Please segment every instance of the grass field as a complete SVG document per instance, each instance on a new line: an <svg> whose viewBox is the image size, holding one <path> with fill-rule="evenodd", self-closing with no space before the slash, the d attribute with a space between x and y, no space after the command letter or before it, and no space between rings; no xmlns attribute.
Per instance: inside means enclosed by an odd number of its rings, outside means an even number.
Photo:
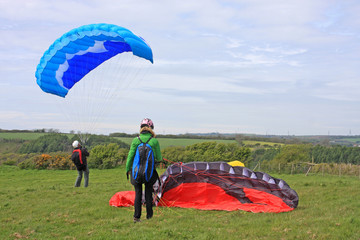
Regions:
<svg viewBox="0 0 360 240"><path fill-rule="evenodd" d="M49 133L43 133L25 132L0 132L0 138L7 139L13 139L30 140L34 140L43 135L48 134Z"/></svg>
<svg viewBox="0 0 360 240"><path fill-rule="evenodd" d="M110 207L108 201L117 191L132 190L132 185L126 180L124 168L105 170L90 170L90 184L88 188L74 188L73 184L77 175L76 171L20 170L16 167L1 165L0 170L0 239L356 239L360 239L360 179L353 177L287 175L272 175L286 181L291 187L297 191L300 200L298 208L291 212L276 214L270 213L250 213L242 211L204 211L191 209L169 208L161 207L155 208L153 219L134 224L132 220L133 208L120 208Z"/></svg>
<svg viewBox="0 0 360 240"><path fill-rule="evenodd" d="M273 146L277 145L278 146L282 146L286 144L280 143L269 142L259 141L245 140L241 142L246 145L264 145Z"/></svg>
<svg viewBox="0 0 360 240"><path fill-rule="evenodd" d="M359 143L360 142L360 138L344 138L340 140L351 142L354 143Z"/></svg>

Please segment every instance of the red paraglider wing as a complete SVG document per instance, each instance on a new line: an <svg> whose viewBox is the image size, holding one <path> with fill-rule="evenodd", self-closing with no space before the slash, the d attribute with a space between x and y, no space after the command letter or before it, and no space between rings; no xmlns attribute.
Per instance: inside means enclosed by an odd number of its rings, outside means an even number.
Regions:
<svg viewBox="0 0 360 240"><path fill-rule="evenodd" d="M113 196L110 200L109 203L110 206L121 207L125 207L134 206L135 194L135 192L133 191L122 191L124 192L119 192L114 195Z"/></svg>
<svg viewBox="0 0 360 240"><path fill-rule="evenodd" d="M170 166L160 178L162 182L159 205L166 206L172 206L210 210L242 210L254 212L283 212L290 211L297 207L298 201L298 194L283 180L274 178L265 173L259 172L254 172L247 168L243 167L231 166L224 162L193 162L191 163L181 164L177 163Z"/></svg>
<svg viewBox="0 0 360 240"><path fill-rule="evenodd" d="M232 166L224 162L193 162L184 164L178 163L169 166L165 172L160 178L161 182L161 186L154 187L154 191L159 198L158 202L158 206L162 206L188 208L192 208L206 210L223 210L227 211L242 210L252 212L272 212L277 213L291 211L297 207L299 199L297 194L284 180L274 178L267 174L262 172L254 172L249 169L244 167ZM112 197L109 203L112 206L134 206L135 192L127 191L129 192L119 192Z"/></svg>

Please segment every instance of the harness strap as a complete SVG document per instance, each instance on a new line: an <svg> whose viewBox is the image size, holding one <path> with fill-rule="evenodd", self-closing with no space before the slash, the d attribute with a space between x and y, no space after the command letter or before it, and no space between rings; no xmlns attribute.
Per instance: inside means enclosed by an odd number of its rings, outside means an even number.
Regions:
<svg viewBox="0 0 360 240"><path fill-rule="evenodd" d="M152 136L151 136L146 143L147 144L152 138Z"/></svg>
<svg viewBox="0 0 360 240"><path fill-rule="evenodd" d="M146 142L145 144L146 144L152 139L152 135ZM141 138L140 137L140 136L137 137L141 143L143 143L145 142L142 142Z"/></svg>

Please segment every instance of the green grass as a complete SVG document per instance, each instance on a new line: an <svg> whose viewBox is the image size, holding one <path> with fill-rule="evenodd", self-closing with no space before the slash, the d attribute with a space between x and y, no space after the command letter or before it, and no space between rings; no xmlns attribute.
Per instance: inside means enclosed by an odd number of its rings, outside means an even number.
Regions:
<svg viewBox="0 0 360 240"><path fill-rule="evenodd" d="M285 180L294 189L298 192L300 201L298 208L291 212L277 214L271 213L263 213L257 214L240 211L227 212L223 211L204 211L192 209L169 208L161 207L155 208L153 219L134 224L132 221L133 207L121 208L110 207L108 201L117 191L132 190L132 186L126 179L124 168L105 170L90 169L90 184L88 188L74 188L73 185L77 174L76 171L20 170L13 166L0 166L0 239L142 239L355 239L359 240L360 232L360 181L358 177L319 176L289 175L272 175Z"/></svg>
<svg viewBox="0 0 360 240"><path fill-rule="evenodd" d="M341 140L350 142L355 143L359 143L360 142L360 138L341 138Z"/></svg>
<svg viewBox="0 0 360 240"><path fill-rule="evenodd" d="M34 140L43 135L48 134L49 133L43 133L25 132L0 132L0 138L7 139L13 139L30 140Z"/></svg>
<svg viewBox="0 0 360 240"><path fill-rule="evenodd" d="M171 146L186 146L204 142L215 141L219 143L237 143L237 141L235 140L224 140L204 139L189 139L183 138L185 139L171 138L157 138L159 142L162 149ZM133 139L134 138L124 137L118 137L116 138L130 145Z"/></svg>
<svg viewBox="0 0 360 240"><path fill-rule="evenodd" d="M282 146L286 144L281 143L269 142L259 141L247 140L242 141L243 144L248 145L259 145L264 146L262 145L275 146L275 145Z"/></svg>

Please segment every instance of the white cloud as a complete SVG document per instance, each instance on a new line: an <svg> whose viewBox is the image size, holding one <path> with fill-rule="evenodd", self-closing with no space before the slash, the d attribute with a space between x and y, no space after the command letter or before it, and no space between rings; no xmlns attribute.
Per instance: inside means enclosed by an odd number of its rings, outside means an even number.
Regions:
<svg viewBox="0 0 360 240"><path fill-rule="evenodd" d="M15 119L21 118L25 118L28 116L25 113L12 111L1 111L0 113L0 117L2 121L11 121Z"/></svg>
<svg viewBox="0 0 360 240"><path fill-rule="evenodd" d="M154 51L154 64L150 66L144 81L135 84L133 89L120 100L110 115L111 123L103 118L101 129L121 129L132 132L131 123L145 114L154 116L164 127L161 131L172 132L190 131L194 132L223 131L263 132L281 133L294 132L298 134L326 133L330 128L340 132L351 127L354 134L360 131L356 119L360 119L357 106L360 100L358 96L360 71L358 67L358 53L360 49L359 35L360 19L359 15L360 5L357 1L324 0L316 1L309 0L299 1L234 0L164 1L126 0L119 3L109 0L72 1L18 0L0 0L1 25L0 58L1 128L39 128L43 127L72 129L69 120L56 118L57 110L52 104L49 96L43 94L35 82L34 72L42 54L54 40L73 28L86 24L103 22L112 23L128 28L145 38ZM151 102L151 108L141 111L138 106L145 100ZM174 123L173 118L179 119L183 126Z"/></svg>

